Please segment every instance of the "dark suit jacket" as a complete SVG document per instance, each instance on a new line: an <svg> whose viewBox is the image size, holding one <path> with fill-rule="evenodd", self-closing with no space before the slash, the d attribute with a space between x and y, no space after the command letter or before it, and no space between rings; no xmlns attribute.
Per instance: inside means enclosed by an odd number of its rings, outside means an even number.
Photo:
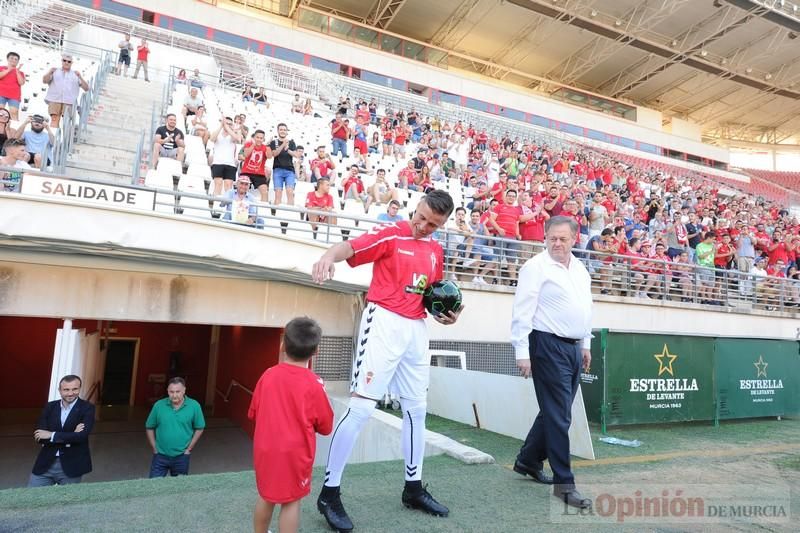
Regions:
<svg viewBox="0 0 800 533"><path fill-rule="evenodd" d="M52 401L47 404L37 422L36 429L44 429L55 433L53 441L40 441L41 449L32 470L34 474L41 475L50 467L56 456L56 452L60 453L61 465L65 474L70 477L78 477L92 471L92 467L88 439L93 428L95 417L95 409L94 405L78 398L62 427L61 420L61 400ZM85 424L82 432L74 432L79 423Z"/></svg>

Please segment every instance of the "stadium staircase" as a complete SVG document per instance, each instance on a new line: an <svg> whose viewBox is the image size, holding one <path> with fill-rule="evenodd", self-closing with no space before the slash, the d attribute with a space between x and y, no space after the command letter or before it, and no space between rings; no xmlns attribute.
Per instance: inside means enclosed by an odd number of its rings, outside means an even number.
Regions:
<svg viewBox="0 0 800 533"><path fill-rule="evenodd" d="M91 112L88 128L78 139L68 159L66 171L67 175L76 177L87 176L128 184L132 181L134 166L143 163L137 160L137 149L143 133L144 139L144 151L140 154L144 159L150 151L149 144L152 126L154 108L159 112L163 94L163 84L156 81L144 82L141 78L137 80L111 75L102 90L97 104Z"/></svg>

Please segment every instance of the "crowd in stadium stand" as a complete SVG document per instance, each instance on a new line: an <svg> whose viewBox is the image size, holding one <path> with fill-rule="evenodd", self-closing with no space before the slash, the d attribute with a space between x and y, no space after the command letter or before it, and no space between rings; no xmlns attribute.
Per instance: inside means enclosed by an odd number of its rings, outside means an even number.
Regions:
<svg viewBox="0 0 800 533"><path fill-rule="evenodd" d="M780 299L787 305L800 305L800 222L775 202L743 195L721 195L718 183L701 176L628 166L601 152L576 146L567 150L557 150L534 141L490 136L484 128L419 115L414 109L396 110L388 103L380 114L376 100L352 102L344 97L332 109L336 115L330 123L330 147L317 146L309 157L277 126L277 137L267 145L260 129L247 138L246 116L228 117L209 137L214 146L211 162L216 194L232 187L237 175L247 175L263 201L280 204L284 188L289 196L297 179L326 184L308 195L306 208L337 211L327 181L337 177L342 198L362 202L366 213L371 204L388 206L384 219L397 218L398 189L424 192L456 178L463 188L463 205L449 225L450 269L454 277L479 284L492 283L515 285L516 269L536 243L543 243L545 221L555 215L573 216L580 226L580 247L595 253L584 255L604 294L615 292L615 268L623 264L631 274L625 294L645 299L666 297L693 302L695 293L702 304L725 305L731 288L743 298L755 299L771 309ZM208 127L195 118L202 113L202 99L192 89L183 108L198 135L207 136ZM773 278L787 278L797 281L787 293L779 295ZM394 183L387 180L385 167L394 161L402 166ZM287 113L303 113L307 106L297 93ZM310 218L316 233L317 223L337 219L316 215ZM254 96L248 87L242 95L243 102L253 101ZM362 179L365 174L374 175L374 183L367 187ZM272 176L275 196L269 199L267 186ZM665 282L677 288L664 291Z"/></svg>
<svg viewBox="0 0 800 533"><path fill-rule="evenodd" d="M625 294L645 299L668 295L662 286L667 280L678 289L669 297L724 306L731 285L743 298L755 298L770 307L779 299L789 305L799 305L800 223L777 203L741 194L721 194L719 184L695 173L631 166L609 154L576 145L561 150L533 140L490 135L485 127L421 115L414 109L395 109L388 101L381 110L376 99L354 101L343 96L332 109L328 144L305 148L289 137L285 124L276 124L273 131L251 130L243 113L208 124L199 70L190 77L182 69L177 80L189 87L179 116L170 115L155 133L151 164L155 167L160 157L184 160L184 132L198 136L208 148L214 196L227 196L217 216L236 222L258 226L262 223L245 202L292 203L296 180L321 184L305 198L306 208L331 211L331 216L313 215L308 218L315 232L320 223L336 223L337 202L332 199L331 186L341 191L341 199L362 202L365 214L371 205L385 206L382 220L397 220L402 204L398 190L424 192L456 180L461 185L463 205L449 224L448 241L452 276L479 284L492 283L515 285L516 268L544 238L544 223L554 215L573 216L580 226L580 248L590 251L585 258L603 293L617 293L615 274L621 264L630 272ZM45 147L53 142L50 124L55 124L86 83L79 73L71 71L71 56L64 55L61 67L47 72L49 119L33 114L16 130L9 125L20 103L14 98L24 80L17 55L8 54L6 67L0 67L2 106L0 113L0 138L10 141L0 162L21 168L26 162L42 167ZM241 94L242 105L270 106L265 89L245 87ZM285 113L319 117L309 99L295 94ZM787 293L778 295L773 277L797 281ZM118 46L130 58L133 46L127 37ZM139 57L146 67L147 43L142 42ZM402 168L387 177L386 166L396 164ZM130 63L119 61L118 69L123 73Z"/></svg>

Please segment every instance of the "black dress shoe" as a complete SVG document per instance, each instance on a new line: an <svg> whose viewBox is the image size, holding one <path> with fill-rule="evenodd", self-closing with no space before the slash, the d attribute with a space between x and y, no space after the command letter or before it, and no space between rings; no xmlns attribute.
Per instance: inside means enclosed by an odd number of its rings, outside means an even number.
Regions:
<svg viewBox="0 0 800 533"><path fill-rule="evenodd" d="M553 478L545 473L543 469L537 470L530 467L522 463L518 460L516 460L513 467L514 471L522 475L527 475L533 478L537 482L544 484L553 484Z"/></svg>
<svg viewBox="0 0 800 533"><path fill-rule="evenodd" d="M427 490L427 486L417 493L414 493L404 490L402 494L402 502L405 507L412 509L417 509L432 515L446 517L449 515L449 509L435 500Z"/></svg>
<svg viewBox="0 0 800 533"><path fill-rule="evenodd" d="M554 496L565 503L567 505L581 509L586 509L592 507L592 502L589 498L584 498L576 489L565 491L554 491Z"/></svg>
<svg viewBox="0 0 800 533"><path fill-rule="evenodd" d="M330 527L335 531L343 533L347 533L353 530L353 524L346 512L342 504L339 493L324 496L321 493L317 501L317 507L319 511L325 518Z"/></svg>

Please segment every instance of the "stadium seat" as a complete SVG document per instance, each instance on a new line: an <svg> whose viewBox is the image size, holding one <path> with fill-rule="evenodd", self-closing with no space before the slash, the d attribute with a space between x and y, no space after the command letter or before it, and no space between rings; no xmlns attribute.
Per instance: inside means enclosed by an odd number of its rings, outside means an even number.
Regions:
<svg viewBox="0 0 800 533"><path fill-rule="evenodd" d="M161 157L158 161L156 167L157 172L163 175L172 176L180 176L183 172L182 163L174 159L169 158L165 157Z"/></svg>

